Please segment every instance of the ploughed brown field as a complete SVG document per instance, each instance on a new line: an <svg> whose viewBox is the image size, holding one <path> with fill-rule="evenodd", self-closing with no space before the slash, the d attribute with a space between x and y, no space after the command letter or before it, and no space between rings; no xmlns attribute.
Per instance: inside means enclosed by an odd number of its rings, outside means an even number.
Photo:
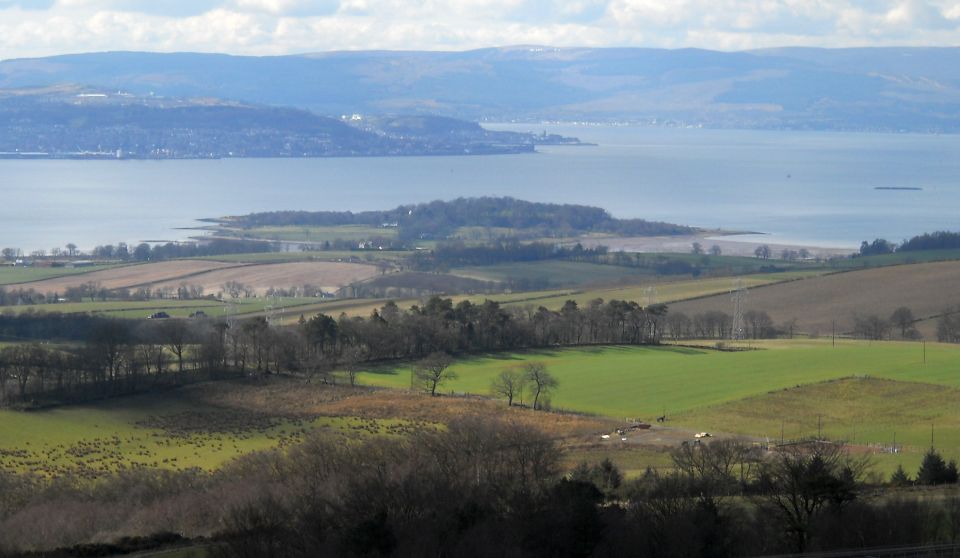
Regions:
<svg viewBox="0 0 960 558"><path fill-rule="evenodd" d="M838 333L853 330L855 316L874 314L887 319L900 306L909 307L919 322L914 325L926 339L936 339L936 318L947 307L960 305L960 261L941 262L894 266L833 274L749 289L743 300L743 311L766 311L777 325L796 317L799 331L830 336L835 319ZM717 310L733 314L733 303L729 293L670 304L670 311L684 313L690 316L701 312Z"/></svg>
<svg viewBox="0 0 960 558"><path fill-rule="evenodd" d="M287 288L309 284L328 289L335 289L355 281L367 279L377 274L376 267L371 265L335 262L302 262L267 264L243 264L198 260L177 260L173 261L135 265L27 283L9 285L5 287L8 291L20 288L31 289L44 293L51 292L63 293L67 288L93 283L107 289L146 287L154 289L166 287L176 288L182 285L202 286L208 295L221 291L223 284L229 281L237 281L262 294L269 288Z"/></svg>
<svg viewBox="0 0 960 558"><path fill-rule="evenodd" d="M205 293L215 293L221 291L224 284L229 281L237 281L251 288L261 295L269 288L289 288L309 284L329 290L333 290L351 283L371 278L377 275L377 269L374 265L334 262L291 262L293 263L263 264L221 268L182 279L159 281L151 286L158 288L169 287L176 288L184 284L202 286Z"/></svg>
<svg viewBox="0 0 960 558"><path fill-rule="evenodd" d="M63 293L67 288L92 283L108 289L128 288L176 278L181 278L216 269L237 266L231 263L197 260L175 260L166 262L150 263L126 266L112 269L96 271L26 283L8 285L5 287L8 291L20 288L29 289L44 293L49 292Z"/></svg>

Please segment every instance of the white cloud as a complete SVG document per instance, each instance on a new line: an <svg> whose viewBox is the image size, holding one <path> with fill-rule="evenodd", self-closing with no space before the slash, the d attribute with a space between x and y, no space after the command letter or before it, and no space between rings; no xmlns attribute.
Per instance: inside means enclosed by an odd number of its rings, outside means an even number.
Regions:
<svg viewBox="0 0 960 558"><path fill-rule="evenodd" d="M271 54L346 49L461 49L514 44L543 44L559 46L633 46L737 49L784 45L838 46L906 44L960 45L960 0L165 0L0 0L0 51L6 58L99 50L185 50L259 54Z"/></svg>
<svg viewBox="0 0 960 558"><path fill-rule="evenodd" d="M336 13L340 7L340 2L336 0L235 0L234 4L237 10L268 13L274 15L286 15L307 16L330 15Z"/></svg>

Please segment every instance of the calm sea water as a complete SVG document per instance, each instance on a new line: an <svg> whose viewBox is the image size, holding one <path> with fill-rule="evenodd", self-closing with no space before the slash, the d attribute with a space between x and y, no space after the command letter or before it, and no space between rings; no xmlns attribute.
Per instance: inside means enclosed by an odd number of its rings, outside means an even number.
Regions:
<svg viewBox="0 0 960 558"><path fill-rule="evenodd" d="M177 228L196 226L195 219L270 210L360 210L389 208L400 204L466 196L507 195L530 200L588 204L604 207L619 217L637 217L708 227L762 231L770 242L793 242L844 247L879 236L895 240L938 229L960 230L960 136L699 130L626 127L500 125L496 128L558 132L600 145L577 147L544 147L537 155L338 159L247 159L207 161L0 161L0 246L30 250L74 243L83 248L105 243L184 238L192 233ZM875 191L875 187L921 187L920 191Z"/></svg>

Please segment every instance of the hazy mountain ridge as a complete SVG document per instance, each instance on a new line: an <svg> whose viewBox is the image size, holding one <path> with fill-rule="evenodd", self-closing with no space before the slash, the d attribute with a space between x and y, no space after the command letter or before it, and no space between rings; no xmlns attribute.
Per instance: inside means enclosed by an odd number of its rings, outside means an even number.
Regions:
<svg viewBox="0 0 960 558"><path fill-rule="evenodd" d="M299 109L223 101L206 97L193 99L141 96L125 92L109 93L94 89L68 86L60 86L35 90L24 89L0 91L0 157L33 158L209 158L232 157L292 157L490 154L532 152L537 143L577 143L570 138L485 130L476 123L431 116L394 117L371 120L359 118L338 119L321 116Z"/></svg>
<svg viewBox="0 0 960 558"><path fill-rule="evenodd" d="M526 47L511 47L460 52L342 52L276 57L243 57L214 54L163 54L120 52L0 61L0 88L31 87L75 83L147 94L181 97L205 96L306 109L325 115L431 113L470 119L565 119L653 121L724 127L960 132L960 48L884 48L838 49L788 48L738 52L620 48L609 49Z"/></svg>

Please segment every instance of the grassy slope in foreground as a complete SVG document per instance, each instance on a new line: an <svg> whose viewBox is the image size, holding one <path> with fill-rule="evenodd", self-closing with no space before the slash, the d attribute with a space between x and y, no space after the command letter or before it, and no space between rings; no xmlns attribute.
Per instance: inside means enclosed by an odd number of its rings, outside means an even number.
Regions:
<svg viewBox="0 0 960 558"><path fill-rule="evenodd" d="M927 364L923 365L921 344L841 341L833 349L827 341L783 341L757 343L769 351L723 352L675 347L604 347L542 351L464 359L453 367L460 377L444 385L443 389L487 394L491 379L503 369L534 360L544 361L561 383L553 398L554 406L619 418L640 417L651 420L666 410L673 426L778 439L782 423L786 439L817 435L818 417L822 415L824 436L858 443L890 445L895 431L902 454L874 454L875 470L888 475L901 463L912 475L929 443L931 423L935 426L936 446L948 458L960 458L960 377L956 373L956 363L960 361L960 346L927 344ZM650 465L663 467L668 461L664 454L613 444L608 449L609 456L634 476ZM386 386L409 387L410 367L363 374L364 382ZM570 459L592 459L598 455L593 451L572 455Z"/></svg>
<svg viewBox="0 0 960 558"><path fill-rule="evenodd" d="M827 438L858 444L875 444L892 445L895 433L897 445L918 454L930 446L931 425L934 425L934 444L952 455L960 455L960 389L927 383L883 379L872 377L850 377L841 379L805 385L755 396L715 406L689 411L675 417L678 423L701 424L722 424L726 430L779 440L782 427L785 440L816 436L819 428Z"/></svg>
<svg viewBox="0 0 960 558"><path fill-rule="evenodd" d="M642 417L650 419L666 411L672 415L803 384L856 375L960 386L960 377L956 373L956 363L960 361L960 347L927 343L927 365L922 365L921 345L908 343L874 343L842 341L833 349L828 341L780 342L758 343L769 350L726 352L680 347L599 347L547 350L460 359L452 368L460 377L443 385L442 390L486 394L493 378L502 370L531 361L543 361L561 384L551 399L555 407L614 417ZM405 366L362 374L363 382L374 385L405 388L410 386L410 367Z"/></svg>
<svg viewBox="0 0 960 558"><path fill-rule="evenodd" d="M181 391L116 399L93 405L71 406L35 412L0 411L0 470L31 471L45 475L79 474L88 477L99 474L141 467L156 467L164 469L185 469L195 467L212 470L243 454L296 442L307 431L324 428L351 432L364 425L372 429L382 428L391 421L377 421L377 426L358 418L285 415L281 410L268 414L210 404L188 397Z"/></svg>

